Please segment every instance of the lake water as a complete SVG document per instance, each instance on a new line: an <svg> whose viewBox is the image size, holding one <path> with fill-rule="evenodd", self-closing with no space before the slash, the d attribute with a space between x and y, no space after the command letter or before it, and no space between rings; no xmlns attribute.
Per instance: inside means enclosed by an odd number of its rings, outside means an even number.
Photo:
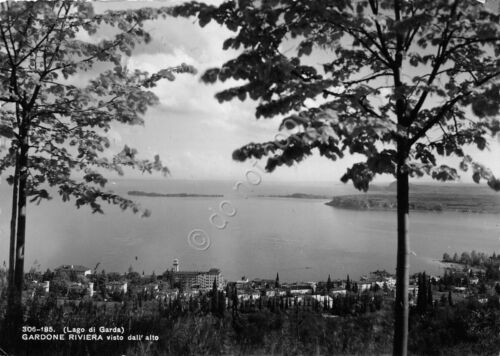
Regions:
<svg viewBox="0 0 500 356"><path fill-rule="evenodd" d="M151 217L145 218L105 205L105 215L92 215L87 208L76 209L73 205L60 202L59 198L29 207L26 253L26 270L36 261L42 270L65 264L82 264L92 268L98 263L107 271L125 272L131 266L137 271L162 273L171 267L174 258L179 258L181 270L207 270L212 267L219 267L226 279L233 280L245 276L252 278L275 278L277 271L282 281L325 280L330 273L333 278L357 277L379 268L394 273L396 261L396 212L370 212L343 210L324 205L327 200L259 197L259 195L286 194L297 192L332 195L354 193L350 186L318 184L272 184L256 186L246 199L232 192L233 182L174 181L166 180L118 180L109 187L120 193L135 190L164 193L223 194L225 197L203 198L199 197L185 198L133 197L143 205L153 210ZM412 212L410 217L411 261L411 272L424 271L441 274L440 265L436 261L445 252L450 253L475 250L489 253L500 253L500 216L493 214L476 214L445 212ZM0 187L2 213L0 217L0 259L7 261L8 254L10 199L9 187L3 183ZM188 234L195 229L204 231L210 239L210 246L201 252L188 244ZM209 223L209 217L217 211L224 200L223 209L230 216L219 214L227 220L225 228L220 229ZM213 221L220 226L223 222L218 217Z"/></svg>

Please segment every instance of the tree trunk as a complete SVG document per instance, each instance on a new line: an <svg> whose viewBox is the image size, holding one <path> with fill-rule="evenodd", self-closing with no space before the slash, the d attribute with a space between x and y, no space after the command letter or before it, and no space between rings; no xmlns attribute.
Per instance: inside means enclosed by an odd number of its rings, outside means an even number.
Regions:
<svg viewBox="0 0 500 356"><path fill-rule="evenodd" d="M404 162L407 157L405 143L403 142L398 142L397 190L397 256L396 279L395 321L393 352L394 356L407 356L408 332L409 309L408 300L409 274L409 240L408 229L409 207L409 175L404 169ZM404 139L399 140L404 142Z"/></svg>
<svg viewBox="0 0 500 356"><path fill-rule="evenodd" d="M15 261L17 221L18 190L19 176L18 154L16 152L16 165L14 175L14 179L12 193L12 209L11 213L10 234L9 262L8 283L8 303L10 306L13 301L14 291L14 281Z"/></svg>
<svg viewBox="0 0 500 356"><path fill-rule="evenodd" d="M17 229L16 233L17 237L16 246L16 257L14 279L14 284L17 291L19 291L18 302L21 303L21 297L24 281L24 266L25 244L26 222L27 194L28 163L28 147L22 144L19 162L20 170L18 196L18 205L17 210L18 214L17 223Z"/></svg>
<svg viewBox="0 0 500 356"><path fill-rule="evenodd" d="M14 192L17 197L13 202L13 207L11 225L11 242L14 238L15 247L10 246L10 252L14 252L13 261L14 267L10 282L13 282L9 286L9 297L7 311L5 319L5 328L2 333L3 342L7 348L15 350L20 344L21 327L23 322L23 316L22 295L24 280L24 246L26 226L27 185L28 171L28 146L21 144L20 152L17 158L15 179L14 182Z"/></svg>
<svg viewBox="0 0 500 356"><path fill-rule="evenodd" d="M16 248L18 209L19 172L19 155L17 151L16 156L16 165L14 174L14 178L12 194L12 205L10 231L9 264L8 281L7 308L3 328L0 332L0 343L9 350L15 343L16 337L16 331L18 327L19 311L17 307L17 297L19 294L16 287L15 280Z"/></svg>
<svg viewBox="0 0 500 356"><path fill-rule="evenodd" d="M24 247L24 241L25 229L19 232L21 215L23 220L22 224L26 227L26 192L27 166L28 159L27 155L28 151L27 148L21 149L16 153L16 165L14 173L14 179L12 191L12 208L10 226L9 271L8 279L9 278L7 302L7 308L4 327L1 333L1 338L2 344L9 350L15 350L19 344L19 340L23 319L22 296L24 277L24 255L19 255L19 240L21 236L21 241ZM22 275L23 279L19 279L20 275ZM20 256L23 260L19 261ZM25 209L21 210L22 206Z"/></svg>
<svg viewBox="0 0 500 356"><path fill-rule="evenodd" d="M407 356L409 310L408 301L409 273L409 243L408 228L409 206L409 176L405 166L405 162L408 157L409 150L408 135L408 129L411 124L406 113L408 108L407 101L404 95L405 87L401 80L402 67L404 54L404 36L402 31L397 31L396 38L396 54L394 60L393 71L396 100L395 111L397 118L397 128L398 132L397 145L397 170L396 174L397 184L397 251L396 284L395 317L394 329L393 356ZM401 20L401 0L394 0L394 10L396 23Z"/></svg>

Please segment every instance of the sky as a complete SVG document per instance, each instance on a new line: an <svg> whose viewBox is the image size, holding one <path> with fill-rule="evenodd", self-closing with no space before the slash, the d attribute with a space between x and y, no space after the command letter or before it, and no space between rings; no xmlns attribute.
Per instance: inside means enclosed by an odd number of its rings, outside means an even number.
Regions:
<svg viewBox="0 0 500 356"><path fill-rule="evenodd" d="M256 103L248 99L243 102L235 100L221 104L214 98L215 93L236 83L230 81L209 85L200 82L200 77L206 69L219 66L236 55L234 50L222 50L222 42L231 35L229 31L213 23L201 28L194 19L168 18L164 20L150 21L145 25L153 39L150 44L138 46L127 60L128 67L155 72L163 68L186 63L194 66L199 72L195 75L183 74L178 76L174 82L162 81L154 90L160 101L159 105L151 108L145 115L145 127L114 127L111 133L112 142L116 147L128 144L138 149L144 157L151 157L155 154L159 154L164 164L169 167L173 179L242 179L255 161L237 162L232 160L231 155L234 150L250 142L262 142L272 140L278 131L279 119L256 119L254 114ZM293 167L279 167L272 173L266 175L266 179L274 181L326 181L339 182L340 178L353 163L364 160L361 156L347 156L341 160L333 162L316 154ZM119 9L171 5L181 1L145 2L136 1L120 2L94 2L96 13L109 9ZM500 177L500 142L493 140L490 151L480 152L476 150L470 151L478 161L487 165ZM471 182L470 174L462 173L462 181ZM393 177L385 176L377 181L392 181ZM105 31L96 35L100 38L108 36ZM313 55L310 59L313 63L317 59ZM265 159L258 165L265 166Z"/></svg>

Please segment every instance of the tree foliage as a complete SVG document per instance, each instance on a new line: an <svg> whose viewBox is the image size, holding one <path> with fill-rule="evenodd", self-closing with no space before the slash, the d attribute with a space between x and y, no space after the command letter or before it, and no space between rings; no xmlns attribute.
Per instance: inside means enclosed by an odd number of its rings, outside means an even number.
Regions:
<svg viewBox="0 0 500 356"><path fill-rule="evenodd" d="M107 181L102 172L109 169L123 175L123 167L132 167L144 172L158 171L169 172L157 155L152 161L139 159L137 150L128 146L116 154L109 150L111 143L107 135L117 124L142 125L148 107L157 103L158 99L150 89L161 79L173 80L175 73L194 72L192 66L184 65L164 69L152 74L138 70L130 70L125 65L125 57L131 55L136 44L150 42L150 35L143 28L144 21L168 15L166 10L143 9L136 11L123 11L94 14L91 3L80 1L75 2L65 1L53 2L38 1L32 2L3 3L0 15L0 135L10 140L10 146L0 158L0 173L9 172L8 183L14 183L15 175L9 168L14 167L21 156L21 150L28 158L24 165L28 195L33 203L51 198L46 186L56 186L64 202L73 198L77 206L89 205L93 212L102 212L100 201L116 204L125 209L140 210L136 204L113 193L102 191ZM104 29L111 34L100 41L91 37Z"/></svg>
<svg viewBox="0 0 500 356"><path fill-rule="evenodd" d="M356 188L366 190L376 174L390 174L396 177L397 155L395 143L402 136L406 141L407 158L405 168L411 176L429 175L433 178L442 181L457 179L459 175L457 168L439 163L438 156L455 156L460 158L459 168L463 171L470 171L475 182L485 179L494 190L500 190L499 182L488 168L475 161L466 150L472 145L483 151L488 147L488 138L500 132L499 111L499 45L500 35L499 16L488 11L474 0L350 1L323 2L319 1L276 0L262 1L241 0L226 2L218 7L193 2L177 8L175 15L197 15L201 27L213 20L236 33L224 41L223 48L240 50L240 54L219 67L207 70L202 77L207 84L230 79L243 80L243 84L223 90L216 95L219 102L250 98L257 101L256 118L282 117L281 130L295 129L288 138L261 143L251 143L235 151L232 158L239 160L268 156L266 168L271 171L280 166L300 162L316 150L323 156L334 161L348 153L365 155L366 160L353 164L342 177L343 182L351 180Z"/></svg>
<svg viewBox="0 0 500 356"><path fill-rule="evenodd" d="M54 187L65 202L73 199L77 207L88 205L93 212L102 212L101 203L106 202L136 212L142 211L136 203L104 189L107 181L102 172L111 170L123 175L123 167L138 169L142 172L162 171L165 175L168 171L157 154L153 160L139 159L137 149L126 146L119 153L113 152L108 135L117 124L142 125L147 109L159 101L151 90L160 79L174 80L176 73L194 72L194 68L185 64L163 69L153 74L127 68L125 58L131 55L136 44L150 42L150 36L143 27L145 21L167 16L168 8L96 13L87 1L61 1L5 2L1 4L0 19L0 137L10 141L8 149L0 153L0 175L7 173L7 180L12 186L12 202L9 262L9 305L2 335L6 343L15 341L22 322L22 295L24 272L27 202L40 202L51 197L49 187ZM147 216L149 211L143 211L143 216Z"/></svg>
<svg viewBox="0 0 500 356"><path fill-rule="evenodd" d="M396 281L394 355L406 355L408 334L409 239L408 235L409 195L409 178L427 175L441 182L459 178L458 169L439 160L439 156L458 156L460 171L471 171L473 180L477 183L484 179L492 189L500 190L500 182L488 168L473 159L468 149L475 146L480 150L488 148L488 139L499 134L500 88L500 18L474 0L353 0L325 1L293 0L229 0L217 7L195 2L182 5L175 9L174 15L197 16L201 27L213 20L235 33L223 42L223 48L239 50L239 54L219 67L207 70L201 78L208 83L235 79L237 84L216 94L219 102L250 99L257 101L256 118L282 118L280 130L291 131L287 138L261 143L250 143L232 152L235 160L267 157L266 170L271 171L280 166L289 166L302 161L315 151L334 162L348 154L362 155L363 159L349 167L341 179L344 183L350 180L357 189L366 191L376 175L389 174L397 179L397 227L398 235Z"/></svg>

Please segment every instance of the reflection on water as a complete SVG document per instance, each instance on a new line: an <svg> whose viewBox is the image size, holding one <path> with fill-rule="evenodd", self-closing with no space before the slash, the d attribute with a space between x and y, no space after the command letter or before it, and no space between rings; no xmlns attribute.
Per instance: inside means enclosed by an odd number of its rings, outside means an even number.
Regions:
<svg viewBox="0 0 500 356"><path fill-rule="evenodd" d="M81 264L93 267L99 262L106 271L124 272L131 266L135 271L150 273L154 270L158 274L170 268L174 258L180 259L180 269L206 269L219 266L225 277L234 280L244 275L250 278L274 278L278 271L281 280L313 280L344 277L349 273L352 279L377 269L395 270L396 232L396 217L394 212L367 212L343 210L324 205L324 200L315 200L254 197L243 199L230 195L231 183L208 184L169 182L168 189L154 180L137 183L118 183L112 187L123 194L132 189L173 193L181 192L215 194L225 194L225 198L151 198L143 197L136 199L152 210L154 214L149 218L143 218L115 208L106 208L106 215L93 215L83 208L78 210L55 199L39 206L30 206L27 242L27 265L38 259L42 269L55 267L61 264ZM430 273L441 273L437 261L445 251L450 253L475 250L489 253L500 250L500 217L490 214L438 213L414 213L410 218L411 264L413 271L425 270ZM238 213L229 219L226 229L218 229L209 223L210 209L216 209L223 199L229 199ZM8 199L2 199L0 203L3 213L0 217L0 257L6 260L8 248ZM211 244L207 250L199 251L188 246L187 235L194 229L202 229L210 236ZM298 187L281 188L275 194L297 192ZM316 188L309 193L325 193ZM9 195L2 189L2 198Z"/></svg>

